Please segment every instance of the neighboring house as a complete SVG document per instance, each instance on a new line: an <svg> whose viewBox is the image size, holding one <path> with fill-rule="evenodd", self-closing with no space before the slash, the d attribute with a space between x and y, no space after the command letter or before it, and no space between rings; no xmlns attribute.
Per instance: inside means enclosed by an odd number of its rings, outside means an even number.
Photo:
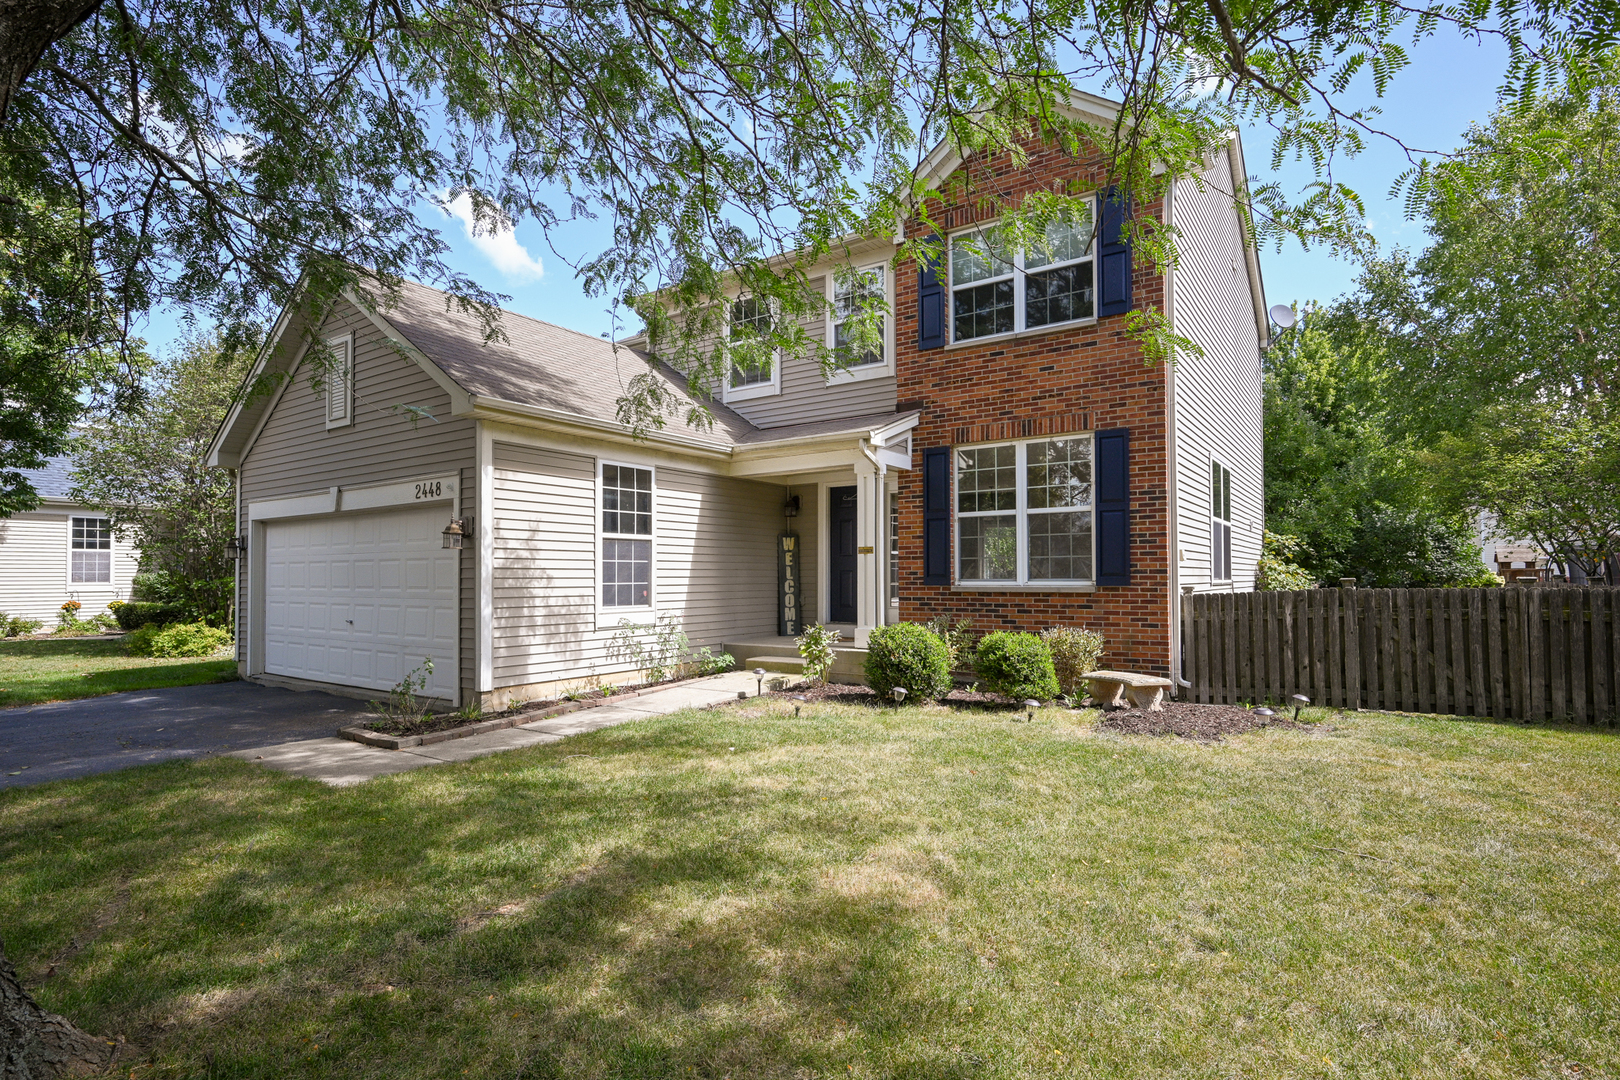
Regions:
<svg viewBox="0 0 1620 1080"><path fill-rule="evenodd" d="M68 456L50 458L43 469L23 471L43 500L38 509L0 519L0 613L45 621L47 628L54 626L63 602L79 600L81 619L102 613L110 601L128 598L131 582L138 566L138 551L114 535L107 518L70 499L72 461Z"/></svg>
<svg viewBox="0 0 1620 1080"><path fill-rule="evenodd" d="M1079 236L1063 238L1065 258L1000 275L953 260L929 276L893 264L893 238L853 241L838 259L861 271L859 288L891 305L883 348L829 379L811 358L784 356L766 372L736 372L716 391L711 429L674 421L639 441L615 418L618 398L647 366L638 339L616 344L508 313L496 342L442 293L411 283L385 312L365 309L352 296L313 329L290 308L278 324L256 370L290 374L279 392L234 409L211 447L210 463L236 470L246 559L239 565L238 662L245 677L377 696L430 656L429 695L454 704L544 697L593 675L611 681L634 667L612 644L620 625L675 615L694 644L784 650L776 635L816 620L841 627L858 647L874 626L950 612L971 615L981 628L1087 623L1108 635L1108 662L1163 672L1174 648L1178 587L1250 589L1260 545L1260 352L1266 331L1256 261L1229 193L1243 166L1236 140L1208 161L1209 190L1178 183L1170 213L1187 234L1173 275L1139 265L1107 230L1097 253ZM1123 334L1124 311L1142 303L1169 308L1176 330L1203 345L1205 357L1150 369ZM997 178L1016 192L1059 180L1104 183L1095 165L1040 150L1026 171ZM342 372L316 393L303 366L307 340L327 342ZM841 311L862 298L839 297L831 259L809 274ZM761 317L750 297L736 297L729 315L735 325ZM1042 282L1045 326L1031 326L1031 280ZM806 328L833 344L840 334L837 315ZM443 534L455 519L470 537L459 550ZM959 166L941 151L928 164L942 176ZM1037 507L1030 481L1040 467L1048 479ZM953 231L976 223L960 208L950 212ZM685 380L665 367L661 374L681 398ZM948 304L968 321L941 325Z"/></svg>

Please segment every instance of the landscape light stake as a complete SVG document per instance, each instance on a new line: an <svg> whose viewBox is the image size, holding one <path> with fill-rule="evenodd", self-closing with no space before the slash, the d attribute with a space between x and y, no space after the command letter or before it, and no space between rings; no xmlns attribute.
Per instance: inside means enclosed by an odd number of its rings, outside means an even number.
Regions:
<svg viewBox="0 0 1620 1080"><path fill-rule="evenodd" d="M794 710L795 718L799 718L802 705L807 699L802 695L794 695L793 700L795 701Z"/></svg>
<svg viewBox="0 0 1620 1080"><path fill-rule="evenodd" d="M762 667L753 669L752 673L756 675L756 696L762 696L762 691L763 678L767 671Z"/></svg>
<svg viewBox="0 0 1620 1080"><path fill-rule="evenodd" d="M891 689L891 696L898 707L903 702L908 692L905 687L896 686Z"/></svg>
<svg viewBox="0 0 1620 1080"><path fill-rule="evenodd" d="M1301 707L1310 705L1310 700L1303 695L1295 694L1290 699L1294 706L1294 721L1298 723Z"/></svg>
<svg viewBox="0 0 1620 1080"><path fill-rule="evenodd" d="M1027 721L1033 723L1033 712L1041 703L1033 699L1026 699L1023 704L1027 711Z"/></svg>
<svg viewBox="0 0 1620 1080"><path fill-rule="evenodd" d="M1271 717L1275 715L1275 712L1269 708L1265 707L1258 707L1252 710L1254 715L1266 717Z"/></svg>

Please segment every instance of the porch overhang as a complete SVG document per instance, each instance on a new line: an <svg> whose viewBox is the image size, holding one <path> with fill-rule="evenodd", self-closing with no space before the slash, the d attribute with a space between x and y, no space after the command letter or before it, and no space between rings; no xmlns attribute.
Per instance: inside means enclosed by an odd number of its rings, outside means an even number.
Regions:
<svg viewBox="0 0 1620 1080"><path fill-rule="evenodd" d="M732 446L731 474L738 477L757 478L782 477L866 466L880 473L889 469L908 470L912 467L911 433L920 420L920 412L899 413L805 424L763 430Z"/></svg>

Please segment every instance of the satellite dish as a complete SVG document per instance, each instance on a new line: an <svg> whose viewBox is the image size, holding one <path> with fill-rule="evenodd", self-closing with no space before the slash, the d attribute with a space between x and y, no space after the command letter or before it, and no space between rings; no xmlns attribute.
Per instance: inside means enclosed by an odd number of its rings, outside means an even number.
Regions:
<svg viewBox="0 0 1620 1080"><path fill-rule="evenodd" d="M1286 329L1293 327L1296 321L1295 313L1290 306L1282 304L1276 304L1269 309L1269 315L1271 319L1279 328Z"/></svg>

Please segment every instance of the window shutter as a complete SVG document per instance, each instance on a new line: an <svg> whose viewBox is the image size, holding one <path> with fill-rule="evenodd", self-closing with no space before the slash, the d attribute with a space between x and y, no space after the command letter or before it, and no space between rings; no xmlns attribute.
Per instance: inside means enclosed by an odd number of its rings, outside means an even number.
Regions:
<svg viewBox="0 0 1620 1080"><path fill-rule="evenodd" d="M950 448L940 447L923 450L924 510L924 570L923 583L931 585L949 585L951 581L950 534Z"/></svg>
<svg viewBox="0 0 1620 1080"><path fill-rule="evenodd" d="M943 257L938 237L932 234L924 242L934 247L935 254L921 268L919 274L918 305L918 348L923 350L942 348L945 343L945 292L943 283L940 279Z"/></svg>
<svg viewBox="0 0 1620 1080"><path fill-rule="evenodd" d="M1117 186L1110 186L1100 196L1099 216L1100 220L1098 261L1098 317L1122 314L1132 309L1132 248L1124 234L1124 226L1130 212L1130 197Z"/></svg>
<svg viewBox="0 0 1620 1080"><path fill-rule="evenodd" d="M348 423L350 419L352 396L352 360L350 339L344 339L327 342L333 358L332 368L326 375L326 418L328 427L340 426Z"/></svg>
<svg viewBox="0 0 1620 1080"><path fill-rule="evenodd" d="M1128 428L1098 431L1095 436L1095 506L1097 527L1096 540L1097 569L1096 582L1099 586L1121 586L1131 584L1130 533L1130 494L1128 444Z"/></svg>

